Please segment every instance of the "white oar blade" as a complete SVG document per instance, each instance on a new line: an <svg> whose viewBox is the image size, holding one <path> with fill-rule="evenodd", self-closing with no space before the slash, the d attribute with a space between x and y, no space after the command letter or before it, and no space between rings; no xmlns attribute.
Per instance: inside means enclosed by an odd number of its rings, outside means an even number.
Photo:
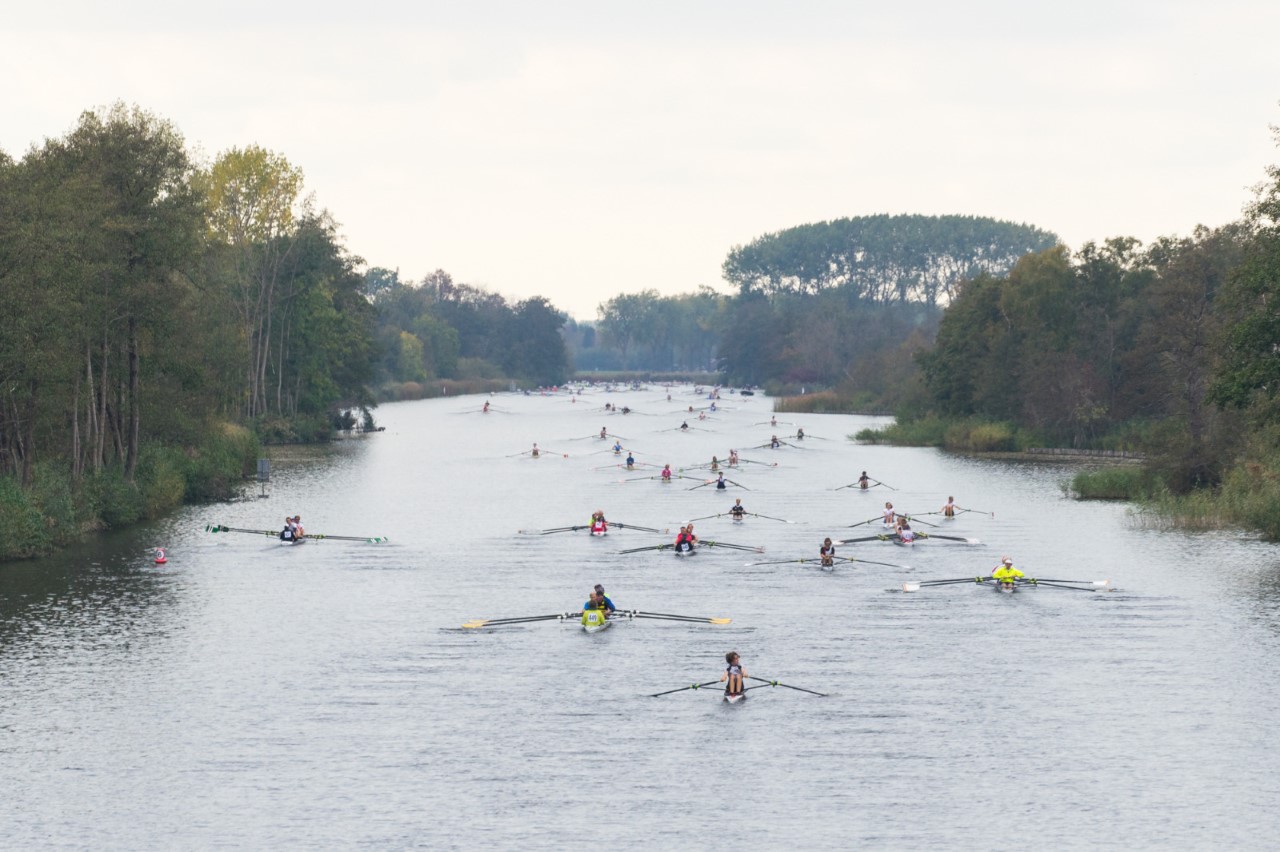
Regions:
<svg viewBox="0 0 1280 852"><path fill-rule="evenodd" d="M902 591L907 592L912 592L919 591L921 587L919 583L903 583L902 587Z"/></svg>

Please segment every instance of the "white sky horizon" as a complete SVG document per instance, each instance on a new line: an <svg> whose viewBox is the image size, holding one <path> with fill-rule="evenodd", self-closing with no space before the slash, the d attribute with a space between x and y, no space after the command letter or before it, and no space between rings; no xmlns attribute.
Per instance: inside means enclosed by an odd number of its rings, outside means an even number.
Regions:
<svg viewBox="0 0 1280 852"><path fill-rule="evenodd" d="M255 143L281 154L305 173L307 191L340 222L348 251L415 282L436 269L517 300L541 294L579 320L594 320L596 305L617 294L652 288L667 296L708 285L727 292L719 268L730 248L771 232L815 221L875 214L976 215L1030 224L1057 233L1071 248L1120 235L1152 240L1236 220L1278 155L1270 126L1280 123L1279 3L1083 2L1055 11L999 0L971 4L832 2L652 2L640 7L591 2L433 4L227 3L190 9L149 0L104 5L80 1L13 10L0 37L0 71L11 83L0 91L0 148L14 157L73 128L80 113L123 100L169 120L204 157Z"/></svg>

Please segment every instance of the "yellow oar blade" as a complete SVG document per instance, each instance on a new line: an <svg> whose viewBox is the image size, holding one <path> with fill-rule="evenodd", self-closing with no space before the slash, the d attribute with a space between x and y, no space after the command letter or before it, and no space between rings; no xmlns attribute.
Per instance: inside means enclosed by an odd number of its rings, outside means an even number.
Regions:
<svg viewBox="0 0 1280 852"><path fill-rule="evenodd" d="M712 618L708 621L713 624L727 624L731 623L732 619L730 618Z"/></svg>
<svg viewBox="0 0 1280 852"><path fill-rule="evenodd" d="M464 623L461 627L471 629L483 627L488 624L488 621L482 620L475 620Z"/></svg>

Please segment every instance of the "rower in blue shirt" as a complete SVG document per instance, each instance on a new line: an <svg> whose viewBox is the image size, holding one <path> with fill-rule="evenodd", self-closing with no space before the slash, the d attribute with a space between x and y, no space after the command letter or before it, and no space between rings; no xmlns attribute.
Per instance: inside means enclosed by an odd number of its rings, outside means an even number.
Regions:
<svg viewBox="0 0 1280 852"><path fill-rule="evenodd" d="M629 450L625 462L625 466L629 469L634 468L635 460L633 455Z"/></svg>
<svg viewBox="0 0 1280 852"><path fill-rule="evenodd" d="M605 610L606 614L610 614L616 611L616 608L612 601L605 595L603 585L597 584L594 588L593 592L583 607L584 611L590 608L593 601L597 601L601 607Z"/></svg>

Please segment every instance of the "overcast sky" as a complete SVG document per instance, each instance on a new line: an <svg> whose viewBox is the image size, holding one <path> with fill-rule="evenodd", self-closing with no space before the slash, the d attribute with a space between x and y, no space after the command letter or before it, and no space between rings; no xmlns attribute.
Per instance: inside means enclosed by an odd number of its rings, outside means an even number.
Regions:
<svg viewBox="0 0 1280 852"><path fill-rule="evenodd" d="M349 251L413 281L436 269L518 299L541 294L579 319L594 319L597 304L618 293L653 288L667 295L722 284L719 269L729 249L766 233L819 220L880 213L971 214L1023 222L1056 232L1071 246L1121 235L1150 239L1235 220L1267 166L1280 160L1269 126L1280 123L1280 2L1078 2L1045 6L1021 2L526 2L237 2L51 2L6 10L0 44L0 148L13 155L72 129L80 112L123 100L171 120L202 157L254 143L281 153L305 172L307 189L340 221Z"/></svg>

